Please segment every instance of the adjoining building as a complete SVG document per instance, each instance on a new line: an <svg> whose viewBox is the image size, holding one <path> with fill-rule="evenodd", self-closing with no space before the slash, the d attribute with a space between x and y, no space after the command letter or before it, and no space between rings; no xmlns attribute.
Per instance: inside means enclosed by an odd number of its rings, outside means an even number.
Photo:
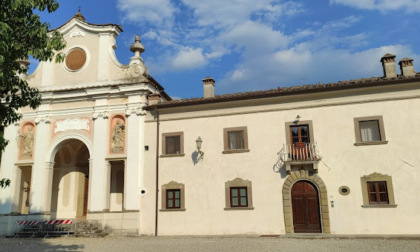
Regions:
<svg viewBox="0 0 420 252"><path fill-rule="evenodd" d="M214 96L215 81L210 77L203 79L203 98L172 100L149 74L141 56L144 50L139 37L135 37L131 50L134 54L128 65L123 65L114 57L115 41L122 28L116 24L97 25L88 23L79 12L59 29L67 42L66 48L59 52L67 55L63 64L41 62L33 74L24 77L30 85L39 89L43 99L42 105L36 110L22 109L23 120L5 128L4 136L11 141L2 155L0 176L12 179L11 187L0 190L0 233L5 234L11 232L17 220L61 219L94 220L118 232L127 232L143 235L196 235L308 233L357 234L419 234L420 219L417 214L420 204L417 199L420 158L420 116L416 108L420 107L420 75L415 73L412 59L404 58L399 63L401 74L397 74L395 56L387 53L381 60L385 76L323 84L310 85Z"/></svg>

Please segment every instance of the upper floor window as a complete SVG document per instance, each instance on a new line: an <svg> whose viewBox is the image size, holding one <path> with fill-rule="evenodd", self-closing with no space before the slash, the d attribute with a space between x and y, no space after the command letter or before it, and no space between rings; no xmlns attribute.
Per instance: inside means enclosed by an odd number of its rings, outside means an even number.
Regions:
<svg viewBox="0 0 420 252"><path fill-rule="evenodd" d="M369 117L364 117L354 118L355 129L356 143L355 145L384 144L387 143L385 136L384 125L382 116L371 116Z"/></svg>
<svg viewBox="0 0 420 252"><path fill-rule="evenodd" d="M224 149L223 153L230 153L245 152L249 151L248 146L247 127L237 127L233 128L225 128L224 131Z"/></svg>
<svg viewBox="0 0 420 252"><path fill-rule="evenodd" d="M183 132L175 132L173 133L164 133L162 136L162 152L163 156L182 156L184 155L183 144Z"/></svg>
<svg viewBox="0 0 420 252"><path fill-rule="evenodd" d="M287 122L285 126L286 128L286 139L287 143L284 147L283 151L284 155L283 160L288 161L294 162L307 161L312 161L320 159L318 154L317 156L316 146L314 142L313 133L313 126L312 121L295 121L291 122ZM288 170L288 167L285 168Z"/></svg>
<svg viewBox="0 0 420 252"><path fill-rule="evenodd" d="M303 145L306 143L310 143L310 136L309 129L309 125L305 124L303 125L294 125L290 126L290 138L291 144L293 144L295 146Z"/></svg>
<svg viewBox="0 0 420 252"><path fill-rule="evenodd" d="M228 134L228 142L229 148L230 150L239 149L244 149L244 140L243 131L241 130L239 131L230 131L226 134Z"/></svg>

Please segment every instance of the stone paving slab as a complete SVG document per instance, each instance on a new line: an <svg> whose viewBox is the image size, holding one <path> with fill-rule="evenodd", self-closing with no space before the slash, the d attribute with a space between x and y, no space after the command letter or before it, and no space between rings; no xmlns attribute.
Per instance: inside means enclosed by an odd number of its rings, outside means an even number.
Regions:
<svg viewBox="0 0 420 252"><path fill-rule="evenodd" d="M313 236L309 237L300 236L288 237L283 235L278 237L242 236L179 236L157 237L132 237L112 236L97 238L86 238L66 237L46 239L27 238L27 239L0 238L0 251L7 251L86 251L99 252L116 251L120 252L131 251L195 251L212 251L226 251L230 252L241 251L285 251L289 252L300 251L309 251L313 252L322 251L379 251L383 252L392 251L420 251L420 239L390 239L383 237L368 237L360 238L342 239L343 236L330 236L328 239L323 236L320 240Z"/></svg>

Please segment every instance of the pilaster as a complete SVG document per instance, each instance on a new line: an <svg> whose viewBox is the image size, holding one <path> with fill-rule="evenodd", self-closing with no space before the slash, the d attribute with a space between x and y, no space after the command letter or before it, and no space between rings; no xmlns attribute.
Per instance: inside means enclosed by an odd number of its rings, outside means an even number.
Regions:
<svg viewBox="0 0 420 252"><path fill-rule="evenodd" d="M124 200L125 210L139 210L139 196L140 190L144 185L143 180L144 182L144 119L145 111L141 109L146 103L147 99L146 95L143 94L138 96L129 97L129 101L126 112L128 126L127 143L127 158L125 164L125 175L126 179L125 184L125 189Z"/></svg>
<svg viewBox="0 0 420 252"><path fill-rule="evenodd" d="M108 114L106 110L104 110L104 100L97 100L96 104L101 106L96 107L93 116L93 127L94 131L93 136L93 152L90 157L95 157L90 160L89 179L89 211L103 211L105 194L104 185L105 175L105 171L109 163L105 160L106 156L107 145L108 139ZM97 109L100 107L102 109Z"/></svg>
<svg viewBox="0 0 420 252"><path fill-rule="evenodd" d="M11 212L12 202L12 192L15 187L14 184L18 182L16 182L15 165L14 165L17 155L18 125L12 124L5 128L4 133L4 138L10 141L9 142L2 155L1 165L0 170L0 179L7 178L11 180L11 186L4 188L0 189L0 214L7 214Z"/></svg>
<svg viewBox="0 0 420 252"><path fill-rule="evenodd" d="M45 173L44 194L44 198L43 203L44 201L43 212L45 213L49 213L51 210L51 204L52 190L53 178L54 166L54 162L46 162L45 165Z"/></svg>
<svg viewBox="0 0 420 252"><path fill-rule="evenodd" d="M98 65L98 80L100 81L109 79L108 78L108 71L109 73L108 64L109 66L108 59L108 50L110 46L109 43L109 34L107 33L100 33L99 36L99 44Z"/></svg>
<svg viewBox="0 0 420 252"><path fill-rule="evenodd" d="M47 183L45 169L45 160L52 157L46 157L46 155L48 144L48 139L51 139L49 134L50 130L50 118L45 115L40 115L34 120L37 124L36 128L34 150L34 162L32 168L31 184L30 207L30 213L41 213L44 209L44 196L45 184Z"/></svg>

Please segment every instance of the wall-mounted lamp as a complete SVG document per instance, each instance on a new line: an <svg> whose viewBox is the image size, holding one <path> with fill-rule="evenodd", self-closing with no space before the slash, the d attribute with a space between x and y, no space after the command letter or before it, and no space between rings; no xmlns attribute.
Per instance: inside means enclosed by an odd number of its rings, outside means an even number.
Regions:
<svg viewBox="0 0 420 252"><path fill-rule="evenodd" d="M201 137L198 137L197 141L196 139L196 144L197 150L199 154L199 155L198 159L202 159L204 155L204 152L201 151L201 146L203 141L202 141Z"/></svg>
<svg viewBox="0 0 420 252"><path fill-rule="evenodd" d="M297 124L299 121L301 117L299 116L301 115L297 115L294 121L292 122L295 124Z"/></svg>

